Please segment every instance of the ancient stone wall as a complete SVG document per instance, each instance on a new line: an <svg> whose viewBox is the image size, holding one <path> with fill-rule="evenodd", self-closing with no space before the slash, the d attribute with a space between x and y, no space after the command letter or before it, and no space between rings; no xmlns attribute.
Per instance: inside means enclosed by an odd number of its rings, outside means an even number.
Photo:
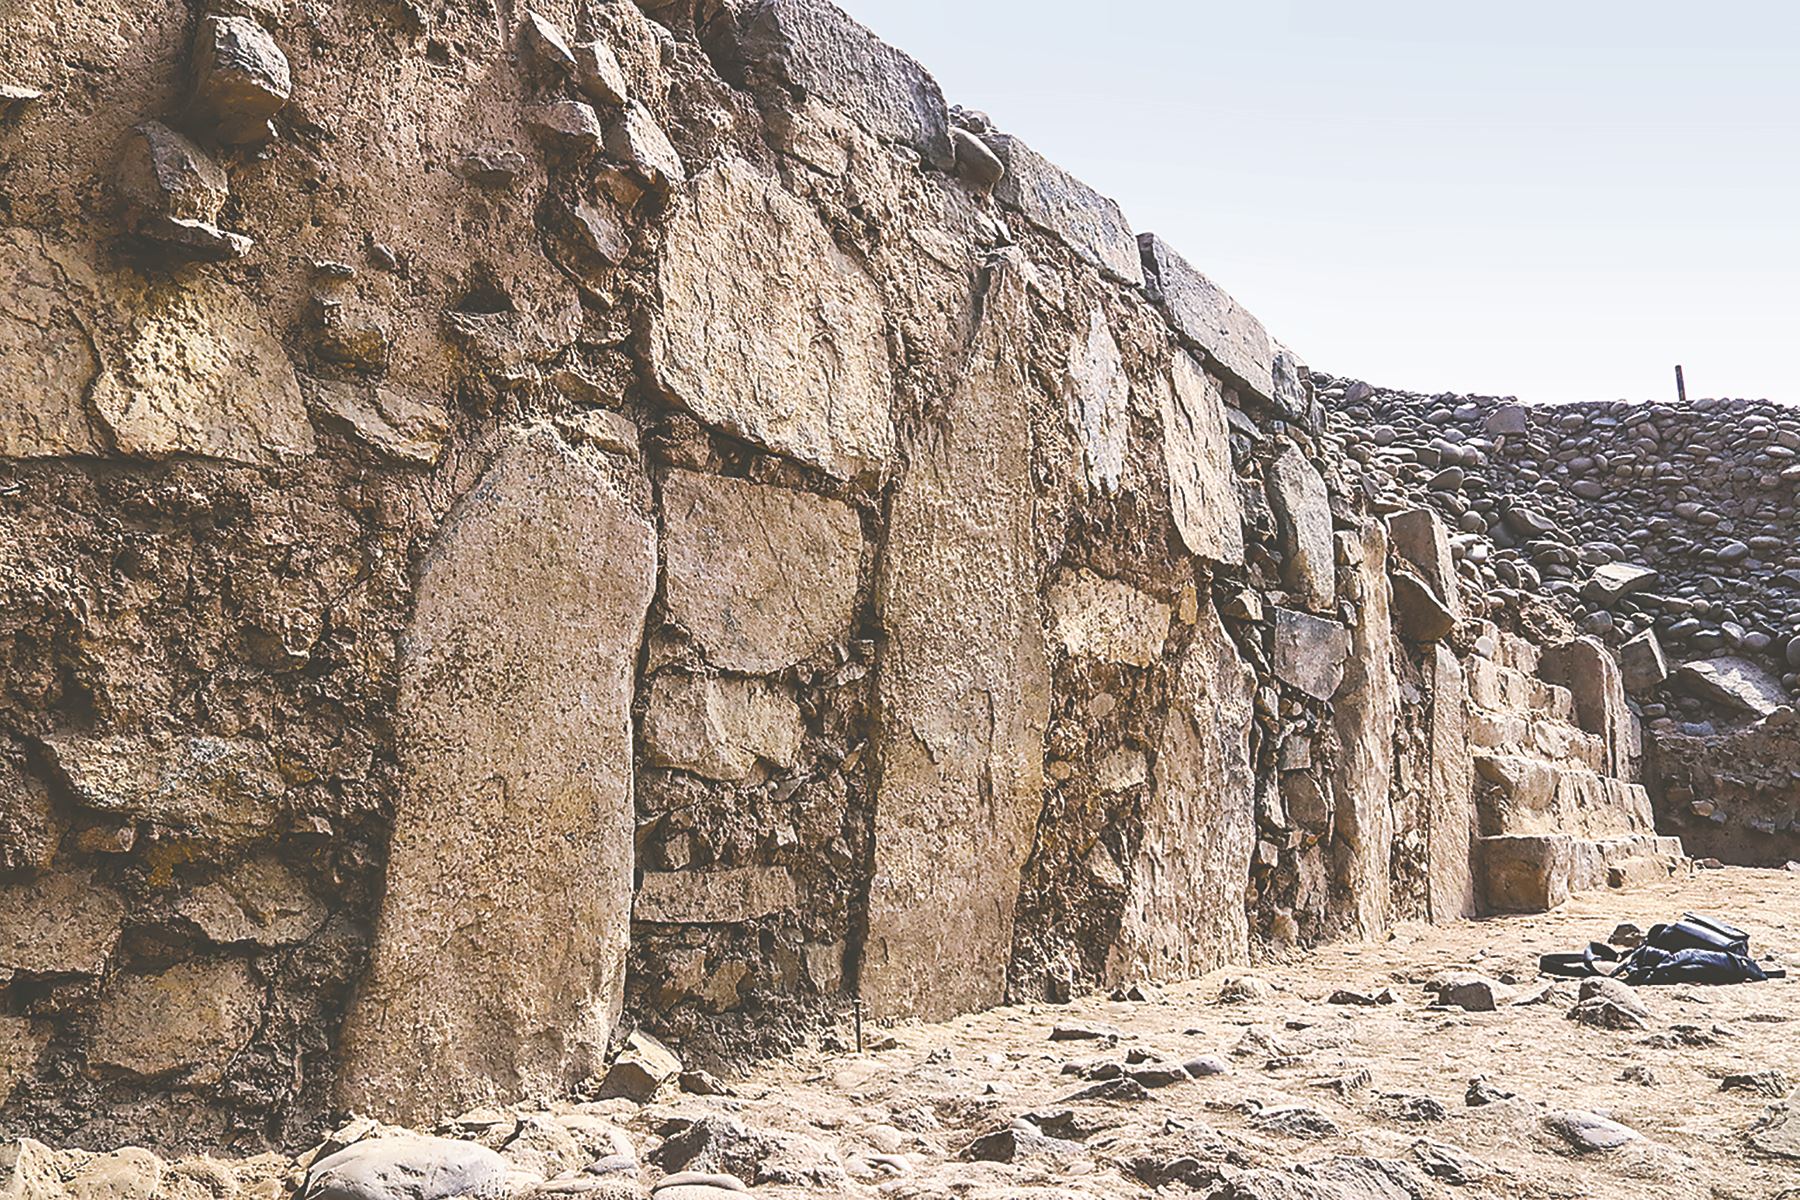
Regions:
<svg viewBox="0 0 1800 1200"><path fill-rule="evenodd" d="M1620 725L1610 744L1646 756L1644 773L1663 833L1682 836L1695 854L1748 864L1781 865L1800 852L1800 743L1793 717L1800 672L1800 409L1766 402L1699 400L1690 405L1622 402L1531 407L1510 399L1394 392L1351 380L1321 381L1321 392L1353 457L1365 465L1364 489L1383 504L1427 503L1457 532L1450 545L1458 569L1495 612L1537 599L1616 653L1627 703L1581 691L1604 676L1597 658L1567 662L1553 677L1576 688L1575 701L1593 717L1606 709L1642 719L1642 746Z"/></svg>
<svg viewBox="0 0 1800 1200"><path fill-rule="evenodd" d="M1428 506L1372 491L1299 360L1182 255L981 114L950 107L926 71L821 0L344 6L308 0L222 0L189 6L24 6L0 53L0 330L0 1122L61 1142L292 1143L348 1109L418 1123L493 1101L609 1088L607 1060L639 1029L716 1068L829 1035L857 999L872 1019L921 1016L1193 974L1332 937L1378 937L1395 918L1451 919L1670 869L1680 849L1651 835L1624 691L1553 680L1537 649L1574 642L1567 616L1484 575Z"/></svg>

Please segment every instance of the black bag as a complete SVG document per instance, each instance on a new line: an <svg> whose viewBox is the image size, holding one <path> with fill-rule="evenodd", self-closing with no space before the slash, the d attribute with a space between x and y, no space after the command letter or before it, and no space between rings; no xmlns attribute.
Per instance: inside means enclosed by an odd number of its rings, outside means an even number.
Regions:
<svg viewBox="0 0 1800 1200"><path fill-rule="evenodd" d="M1540 956L1540 973L1568 977L1609 976L1634 986L1683 983L1716 984L1763 981L1786 976L1783 970L1759 966L1750 956L1749 935L1741 929L1708 917L1687 912L1679 921L1654 925L1638 948L1625 956L1606 943L1591 942L1586 950L1577 954L1558 953Z"/></svg>

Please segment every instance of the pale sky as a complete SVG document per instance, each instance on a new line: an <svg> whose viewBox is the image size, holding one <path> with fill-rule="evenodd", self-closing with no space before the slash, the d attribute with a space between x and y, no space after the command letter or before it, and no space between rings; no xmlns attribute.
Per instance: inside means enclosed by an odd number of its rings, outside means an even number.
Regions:
<svg viewBox="0 0 1800 1200"><path fill-rule="evenodd" d="M1527 400L1673 399L1673 364L1684 364L1691 397L1720 395L1800 401L1800 3L1753 0L1516 0L1502 5L1440 0L837 0L848 12L931 69L951 102L978 109L1122 205L1134 230L1158 232L1317 368L1412 390L1515 395Z"/></svg>

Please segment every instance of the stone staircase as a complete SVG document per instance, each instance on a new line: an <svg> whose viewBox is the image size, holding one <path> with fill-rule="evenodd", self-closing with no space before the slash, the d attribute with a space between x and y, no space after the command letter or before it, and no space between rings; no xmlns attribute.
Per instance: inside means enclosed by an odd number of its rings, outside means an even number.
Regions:
<svg viewBox="0 0 1800 1200"><path fill-rule="evenodd" d="M1637 755L1636 729L1625 703L1616 665L1600 645L1579 640L1543 654L1532 642L1493 629L1481 635L1494 654L1467 660L1471 750L1475 772L1478 828L1477 869L1484 908L1491 912L1547 910L1565 901L1571 892L1634 886L1668 876L1685 865L1680 839L1656 836L1648 791L1633 780Z"/></svg>

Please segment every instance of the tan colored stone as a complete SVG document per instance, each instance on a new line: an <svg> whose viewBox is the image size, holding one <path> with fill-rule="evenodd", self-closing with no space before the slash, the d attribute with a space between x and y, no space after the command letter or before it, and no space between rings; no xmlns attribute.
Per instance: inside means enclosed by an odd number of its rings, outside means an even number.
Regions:
<svg viewBox="0 0 1800 1200"><path fill-rule="evenodd" d="M246 1045L258 1027L264 990L243 961L188 961L151 975L120 973L110 976L102 993L87 1057L90 1068L118 1068L144 1077L181 1072L189 1084L217 1083L233 1057Z"/></svg>
<svg viewBox="0 0 1800 1200"><path fill-rule="evenodd" d="M893 452L892 371L879 292L862 269L839 249L813 211L748 163L729 157L694 178L668 227L657 275L662 305L653 311L648 346L650 371L658 386L707 423L846 479L880 472Z"/></svg>
<svg viewBox="0 0 1800 1200"><path fill-rule="evenodd" d="M306 939L321 927L327 915L324 905L309 892L303 880L273 857L259 857L235 866L216 882L197 889L178 900L175 912L194 923L209 940L220 945L247 942L270 946L290 944Z"/></svg>
<svg viewBox="0 0 1800 1200"><path fill-rule="evenodd" d="M1190 552L1207 559L1230 564L1243 564L1245 556L1242 503L1232 468L1222 394L1218 385L1188 353L1177 349L1172 360L1170 382L1160 387L1163 431L1163 455L1169 483L1170 501L1176 527Z"/></svg>
<svg viewBox="0 0 1800 1200"><path fill-rule="evenodd" d="M1032 541L1033 497L1027 414L1035 398L1022 351L1030 332L1024 285L1016 260L1007 256L991 265L970 360L935 429L920 440L890 502L890 531L877 589L878 620L886 639L878 666L873 879L860 992L876 1015L915 1014L928 1019L996 1003L1004 997L1006 962L1020 877L1041 808L1043 745L1050 693Z"/></svg>
<svg viewBox="0 0 1800 1200"><path fill-rule="evenodd" d="M135 735L90 736L69 734L44 738L44 743L79 803L120 820L147 821L197 839L233 845L268 837L277 827L286 786L266 745L260 741L194 736L161 742Z"/></svg>
<svg viewBox="0 0 1800 1200"><path fill-rule="evenodd" d="M1393 514L1387 519L1390 538L1398 555L1410 565L1454 621L1462 619L1463 614L1453 555L1444 523L1433 508L1417 508Z"/></svg>
<svg viewBox="0 0 1800 1200"><path fill-rule="evenodd" d="M31 974L100 974L119 937L125 904L111 889L97 883L84 871L36 876L0 886L0 968Z"/></svg>
<svg viewBox="0 0 1800 1200"><path fill-rule="evenodd" d="M1069 655L1144 667L1159 660L1169 633L1172 607L1123 582L1104 578L1084 568L1061 572L1047 590L1052 636Z"/></svg>
<svg viewBox="0 0 1800 1200"><path fill-rule="evenodd" d="M1333 698L1333 716L1339 748L1333 776L1335 799L1335 875L1347 905L1341 915L1350 929L1363 938L1375 937L1387 928L1390 918L1390 857L1395 834L1390 796L1399 691L1394 662L1395 648L1386 568L1388 544L1385 529L1372 521L1342 538L1359 605L1343 682Z"/></svg>
<svg viewBox="0 0 1800 1200"><path fill-rule="evenodd" d="M542 427L508 441L444 523L426 559L401 659L397 734L402 780L372 967L346 1022L341 1093L348 1108L417 1120L504 1096L557 1093L597 1070L621 1004L632 889L634 811L631 794L633 680L647 609L655 588L656 538L650 523L601 476Z"/></svg>
<svg viewBox="0 0 1800 1200"><path fill-rule="evenodd" d="M1429 758L1427 812L1427 914L1432 922L1443 922L1476 915L1472 857L1477 833L1473 795L1474 783L1466 686L1456 656L1444 646L1433 647L1430 674Z"/></svg>
<svg viewBox="0 0 1800 1200"><path fill-rule="evenodd" d="M125 1147L108 1153L99 1154L87 1160L65 1185L69 1200L152 1200L160 1195L164 1177L164 1164L156 1154L140 1147Z"/></svg>
<svg viewBox="0 0 1800 1200"><path fill-rule="evenodd" d="M723 669L753 674L776 673L849 636L863 542L856 510L840 502L805 492L678 470L671 472L662 489L665 576L664 599L670 617L698 640L710 662Z"/></svg>
<svg viewBox="0 0 1800 1200"><path fill-rule="evenodd" d="M342 423L360 442L396 461L421 466L436 465L449 432L448 416L442 404L393 386L369 382L359 383L314 379L308 381L308 395L313 411Z"/></svg>
<svg viewBox="0 0 1800 1200"><path fill-rule="evenodd" d="M1622 673L1612 653L1596 637L1584 636L1545 650L1540 659L1540 673L1544 679L1569 688L1576 722L1583 730L1601 737L1605 745L1606 773L1621 778L1632 778L1641 749L1638 723L1628 704Z"/></svg>
<svg viewBox="0 0 1800 1200"><path fill-rule="evenodd" d="M0 278L8 281L0 290L0 457L13 458L92 454L104 448L90 419L85 396L100 367L97 349L85 326L84 300L69 275L74 268L49 254L42 234L26 229L0 228Z"/></svg>
<svg viewBox="0 0 1800 1200"><path fill-rule="evenodd" d="M792 908L798 903L796 886L788 870L782 867L742 867L645 873L634 904L633 920L649 922L688 924L740 923Z"/></svg>
<svg viewBox="0 0 1800 1200"><path fill-rule="evenodd" d="M643 732L647 760L654 765L684 770L726 782L745 779L760 760L782 768L794 766L805 729L800 710L788 689L760 680L731 677L708 677L665 671L651 679Z"/></svg>
<svg viewBox="0 0 1800 1200"><path fill-rule="evenodd" d="M1255 778L1249 742L1254 710L1255 676L1239 655L1211 603L1200 605L1197 627L1172 680L1169 709L1155 759L1154 786L1144 803L1142 836L1131 867L1118 935L1107 956L1107 971L1112 981L1178 979L1249 960L1249 930L1244 899L1255 838Z"/></svg>
<svg viewBox="0 0 1800 1200"><path fill-rule="evenodd" d="M1298 445L1285 440L1268 468L1269 498L1281 523L1283 581L1311 612L1330 613L1336 603L1333 525L1326 484Z"/></svg>
<svg viewBox="0 0 1800 1200"><path fill-rule="evenodd" d="M1096 303L1090 313L1086 335L1077 335L1069 349L1069 363L1063 382L1070 419L1081 442L1087 480L1094 489L1109 494L1117 489L1124 469L1129 423L1129 382L1124 371L1120 349L1108 328L1103 308Z"/></svg>
<svg viewBox="0 0 1800 1200"><path fill-rule="evenodd" d="M92 389L91 404L120 453L155 458L187 454L263 465L313 453L314 441L298 379L280 343L271 335L254 303L236 288L208 274L123 296L121 317L129 327Z"/></svg>

